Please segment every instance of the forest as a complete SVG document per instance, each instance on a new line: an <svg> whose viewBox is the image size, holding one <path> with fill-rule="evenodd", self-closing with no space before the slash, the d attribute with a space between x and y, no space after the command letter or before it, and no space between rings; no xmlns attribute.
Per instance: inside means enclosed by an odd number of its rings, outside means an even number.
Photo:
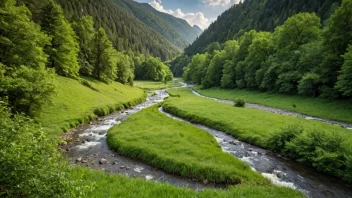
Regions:
<svg viewBox="0 0 352 198"><path fill-rule="evenodd" d="M296 14L289 18L272 32L251 30L242 34L238 39L228 40L224 43L214 42L207 46L203 52L189 57L185 55L177 57L173 60L171 69L176 76L181 75L181 68L186 65L183 75L183 79L199 84L204 88L219 87L230 89L237 88L243 88L288 94L298 94L313 97L332 98L347 98L352 96L352 78L351 74L352 68L351 60L352 54L352 17L352 0L345 0L327 20L326 25L322 25L322 20L317 14L304 12Z"/></svg>
<svg viewBox="0 0 352 198"><path fill-rule="evenodd" d="M90 15L85 15L74 21L70 22L65 16L61 6L54 1L38 1L26 0L17 2L13 0L5 0L0 3L0 109L1 116L0 120L1 130L0 145L1 151L0 196L20 197L47 196L56 192L58 197L71 195L75 190L72 182L66 174L67 170L65 163L61 163L60 156L56 150L57 140L53 140L44 133L40 125L35 121L37 117L43 110L44 106L50 104L56 93L58 75L78 80L85 86L93 88L88 81L81 78L83 76L93 78L107 84L117 81L123 84L133 85L135 77L142 79L165 82L173 79L170 69L157 58L151 57L151 53L147 56L130 50L118 52L113 43L109 38L103 25L99 24ZM38 184L46 187L37 189ZM15 156L18 151L21 155Z"/></svg>
<svg viewBox="0 0 352 198"><path fill-rule="evenodd" d="M322 24L326 24L327 20L340 4L342 0L284 0L280 1L270 0L265 1L261 0L253 0L251 1L244 1L234 5L229 9L220 15L217 20L210 25L198 39L185 49L185 54L191 56L199 53L203 53L203 50L210 44L214 42L222 43L232 39L237 39L245 33L251 30L264 31L273 31L277 26L281 25L290 17L301 12L308 12L310 13L315 12L321 19Z"/></svg>

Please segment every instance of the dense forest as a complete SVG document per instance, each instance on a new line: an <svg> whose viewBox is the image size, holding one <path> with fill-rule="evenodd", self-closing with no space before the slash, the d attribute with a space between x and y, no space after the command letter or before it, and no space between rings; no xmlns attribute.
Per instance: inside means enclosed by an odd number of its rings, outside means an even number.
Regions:
<svg viewBox="0 0 352 198"><path fill-rule="evenodd" d="M180 48L183 49L193 42L197 37L200 34L196 31L184 20L165 13L160 12L156 10L150 5L146 3L138 3L134 1L128 0L115 0L114 2L118 4L119 6L124 8L140 20L149 27L153 29L162 35L166 38L171 42Z"/></svg>
<svg viewBox="0 0 352 198"><path fill-rule="evenodd" d="M150 56L159 57L163 60L167 60L171 58L182 51L178 48L167 40L167 39L157 32L149 28L126 9L118 5L117 1L107 0L96 1L86 0L83 1L79 0L70 1L60 0L56 0L63 8L66 18L70 21L77 21L83 16L90 15L94 18L96 28L100 27L104 28L109 38L112 42L114 47L119 51L130 51L135 54L142 54L145 56Z"/></svg>
<svg viewBox="0 0 352 198"><path fill-rule="evenodd" d="M197 40L184 50L186 55L194 55L198 53L203 53L203 50L210 44L214 42L222 43L228 40L237 38L250 30L265 31L273 31L278 25L282 25L286 20L289 17L300 12L315 12L321 18L321 22L324 23L338 6L341 2L341 0L284 0L280 1L272 0L253 0L249 1L243 1L243 3L235 4L228 10L221 14L215 22L211 24Z"/></svg>
<svg viewBox="0 0 352 198"><path fill-rule="evenodd" d="M270 32L251 30L247 32L242 32L240 37L234 40L230 39L223 43L215 42L204 48L203 52L190 57L186 55L177 57L173 60L171 68L175 75L180 75L182 66L189 64L184 70L183 77L187 80L201 85L205 88L220 86L224 88L244 88L289 94L299 94L313 97L334 98L352 96L351 63L351 54L352 28L352 0L345 0L327 20L326 25L322 26L322 20L317 14L304 12L294 15L286 20L283 25L276 27L274 32Z"/></svg>
<svg viewBox="0 0 352 198"><path fill-rule="evenodd" d="M119 15L129 22L130 26L121 24L121 19L114 24L123 25L112 29L125 33L120 35L116 32L111 32L110 26L103 22L105 18L96 20L85 12L81 13L79 17L71 21L66 17L63 10L59 4L52 0L47 1L25 0L3 0L0 4L0 112L1 116L0 121L1 134L0 143L1 162L0 185L0 196L19 197L35 197L42 196L46 197L50 194L55 194L59 197L73 196L76 192L74 181L69 180L65 163L61 163L61 158L56 149L57 141L49 139L35 120L42 111L45 105L49 105L56 92L58 75L79 80L85 86L94 89L86 80L79 78L85 76L99 80L105 83L116 81L126 84L132 85L136 75L142 79L166 82L174 78L170 70L159 58L151 57L153 49L161 53L157 54L164 58L171 58L177 51L173 47L135 19ZM136 41L143 41L146 47L136 51L127 44L116 48L106 32L106 29L112 35L117 34L116 38L127 39L139 38L133 43L140 47L144 44ZM126 27L133 27L140 31L138 34L133 35ZM85 4L97 14L96 4ZM97 9L109 9L108 4L100 4ZM145 56L136 52L144 52L149 56ZM158 42L158 46L147 42ZM172 51L166 51L168 47Z"/></svg>

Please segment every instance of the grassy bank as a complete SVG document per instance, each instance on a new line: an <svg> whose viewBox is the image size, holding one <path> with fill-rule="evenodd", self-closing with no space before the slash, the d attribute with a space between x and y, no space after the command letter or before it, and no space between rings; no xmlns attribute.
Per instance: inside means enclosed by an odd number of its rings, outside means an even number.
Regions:
<svg viewBox="0 0 352 198"><path fill-rule="evenodd" d="M227 104L220 103L210 99L207 99L196 96L187 89L174 89L169 91L173 95L178 95L181 97L170 97L164 104L164 109L169 112L180 117L184 118L196 123L200 123L225 132L241 140L263 147L270 148L269 140L277 132L281 131L283 127L294 125L302 127L305 132L301 137L301 146L308 146L305 151L305 156L297 156L296 160L309 164L322 171L342 177L341 173L338 169L343 169L343 174L348 173L348 167L351 163L346 159L352 150L352 140L351 131L340 127L323 123L316 121L270 113L254 109L244 108L237 108ZM306 135L306 131L314 131L322 132L317 136ZM305 140L313 139L309 145L305 145ZM330 143L321 140L332 139ZM294 137L286 141L291 141ZM335 174L335 170L339 172Z"/></svg>
<svg viewBox="0 0 352 198"><path fill-rule="evenodd" d="M164 115L158 111L157 106L153 106L142 111L130 117L123 123L110 129L108 133L108 143L111 148L124 155L144 161L153 166L164 170L167 172L179 175L185 177L219 183L230 183L234 184L243 183L251 183L268 184L267 180L257 173L252 171L248 165L227 153L224 153L212 135L188 124L175 120Z"/></svg>
<svg viewBox="0 0 352 198"><path fill-rule="evenodd" d="M246 102L259 104L263 105L287 110L295 112L318 117L345 122L352 123L352 103L349 101L331 101L323 99L315 99L306 97L290 95L276 94L272 94L265 92L252 91L235 89L231 90L226 90L218 88L202 89L198 86L194 88L197 92L203 95L220 99L233 100L237 98L242 97L246 100Z"/></svg>
<svg viewBox="0 0 352 198"><path fill-rule="evenodd" d="M94 186L95 188L86 197L99 198L103 197L108 198L115 198L119 197L128 198L152 198L210 198L208 197L217 198L229 198L238 197L255 198L278 197L291 197L293 198L304 197L301 193L288 188L272 186L238 185L234 187L231 187L227 190L208 190L197 192L193 190L185 188L180 188L166 184L150 182L139 179L130 179L122 176L103 173L103 172L91 170L84 168L74 168L74 176L83 180L86 185Z"/></svg>
<svg viewBox="0 0 352 198"><path fill-rule="evenodd" d="M162 82L148 81L144 81L138 80L134 82L134 86L142 89L151 90L163 89L168 88L181 86L180 85L179 83L175 83L172 81L167 82L166 84Z"/></svg>
<svg viewBox="0 0 352 198"><path fill-rule="evenodd" d="M53 99L53 104L47 106L38 119L42 124L45 131L52 135L56 136L67 130L96 117L108 114L120 109L134 105L141 102L145 99L146 95L141 89L131 87L115 82L108 84L89 78L85 78L80 82L76 80L62 77L58 77L58 82L57 93Z"/></svg>

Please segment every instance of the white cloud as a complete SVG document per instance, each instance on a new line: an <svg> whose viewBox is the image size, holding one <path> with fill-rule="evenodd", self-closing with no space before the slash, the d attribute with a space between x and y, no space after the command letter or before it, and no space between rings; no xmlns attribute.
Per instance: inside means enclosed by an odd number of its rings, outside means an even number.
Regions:
<svg viewBox="0 0 352 198"><path fill-rule="evenodd" d="M242 0L203 0L203 4L204 3L206 4L214 7L215 6L226 6L230 4L233 5L233 4L237 4Z"/></svg>
<svg viewBox="0 0 352 198"><path fill-rule="evenodd" d="M174 16L185 20L191 25L196 25L203 29L203 30L207 28L215 19L216 18L207 18L202 12L192 13L183 13L181 9L171 10L166 10L162 5L162 1L160 0L154 0L149 3L152 7L161 12L163 12Z"/></svg>

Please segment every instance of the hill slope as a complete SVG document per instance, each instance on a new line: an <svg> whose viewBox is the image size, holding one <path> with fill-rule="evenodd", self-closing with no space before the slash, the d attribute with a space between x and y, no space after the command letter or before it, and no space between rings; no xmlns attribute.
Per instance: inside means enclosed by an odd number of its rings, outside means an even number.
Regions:
<svg viewBox="0 0 352 198"><path fill-rule="evenodd" d="M287 18L299 12L316 12L324 22L338 6L341 2L341 0L284 0L280 1L272 0L247 0L242 3L233 6L222 14L206 31L191 45L184 50L187 55L193 55L197 53L201 53L205 47L214 42L219 42L221 43L232 38L242 30L247 31L251 30L251 29L267 31L273 31L276 26L282 25Z"/></svg>
<svg viewBox="0 0 352 198"><path fill-rule="evenodd" d="M149 28L132 14L128 10L123 4L116 4L117 0L101 0L97 1L93 0L73 0L69 1L63 0L56 0L62 7L67 18L71 20L77 20L81 17L87 15L93 16L97 26L102 26L106 31L109 37L118 51L122 51L127 50L132 51L137 54L151 55L155 57L159 57L163 60L167 60L170 59L182 51L175 46L164 37L157 32Z"/></svg>
<svg viewBox="0 0 352 198"><path fill-rule="evenodd" d="M196 31L184 20L162 12L158 11L148 4L146 3L138 3L132 0L114 0L114 2L125 9L126 9L140 20L149 27L160 33L162 35L175 45L183 49L197 38L198 35Z"/></svg>

